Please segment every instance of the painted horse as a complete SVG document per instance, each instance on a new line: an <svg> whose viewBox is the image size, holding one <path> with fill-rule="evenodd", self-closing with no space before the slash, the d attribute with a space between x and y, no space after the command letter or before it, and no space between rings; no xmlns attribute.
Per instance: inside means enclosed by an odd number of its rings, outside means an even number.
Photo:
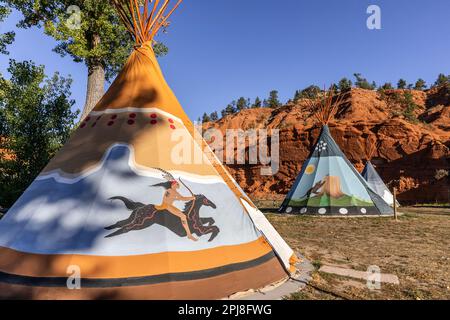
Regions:
<svg viewBox="0 0 450 320"><path fill-rule="evenodd" d="M107 230L119 229L105 237L108 238L118 236L133 231L142 230L150 227L155 224L166 227L174 233L181 237L186 237L187 233L183 227L180 218L165 210L158 211L153 204L148 205L138 202L134 202L122 196L110 198L110 200L119 200L124 203L128 210L132 211L129 218L105 228ZM212 217L205 218L201 218L199 214L201 207L206 206L216 209L216 205L203 195L193 195L196 199L186 203L183 211L186 216L191 233L200 237L205 235L210 234L209 242L213 241L221 230L215 225L215 221Z"/></svg>

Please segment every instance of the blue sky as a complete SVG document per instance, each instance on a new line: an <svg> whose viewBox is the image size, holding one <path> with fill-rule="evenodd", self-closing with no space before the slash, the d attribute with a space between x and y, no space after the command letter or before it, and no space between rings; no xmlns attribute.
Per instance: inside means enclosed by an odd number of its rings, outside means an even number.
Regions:
<svg viewBox="0 0 450 320"><path fill-rule="evenodd" d="M159 37L170 49L169 55L160 59L166 78L192 120L204 113L222 109L226 104L240 96L265 98L272 89L279 90L281 99L285 101L293 96L295 90L314 84L322 87L357 72L378 83L391 82L395 84L400 77L412 82L421 77L431 84L440 72L450 74L450 1L446 0L342 0L338 1L330 0L289 0L283 1L255 0L186 0L175 15L168 33ZM17 30L16 42L10 48L11 56L0 56L0 72L5 74L9 58L20 60L32 60L39 64L44 64L48 74L58 71L64 75L71 75L74 80L72 91L78 108L83 107L86 90L86 69L83 64L75 63L68 57L62 58L51 51L56 42L42 34L42 30L35 28L28 30ZM366 26L367 15L366 10L370 4L380 5L382 14L382 30L369 30ZM21 15L14 13L0 28L0 33L14 28Z"/></svg>

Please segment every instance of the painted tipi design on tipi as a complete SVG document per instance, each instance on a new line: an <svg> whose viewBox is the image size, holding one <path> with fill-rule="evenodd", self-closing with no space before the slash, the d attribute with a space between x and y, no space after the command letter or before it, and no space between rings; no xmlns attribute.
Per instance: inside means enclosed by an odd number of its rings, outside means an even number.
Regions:
<svg viewBox="0 0 450 320"><path fill-rule="evenodd" d="M392 214L392 209L383 199L370 189L366 182L345 156L331 136L328 124L342 101L344 94L335 103L332 89L323 97L318 99L319 110L315 115L317 119L323 126L318 140L295 182L279 209L280 213L315 215L369 215ZM316 108L316 103L310 106Z"/></svg>
<svg viewBox="0 0 450 320"><path fill-rule="evenodd" d="M260 288L286 278L294 270L295 254L234 181L201 138L197 138L194 127L164 79L152 49L152 39L181 1L164 16L170 1L148 1L141 8L136 1L113 1L125 24L136 40L137 45L123 69L94 110L85 118L69 141L52 160L0 222L0 297L44 299L74 298L87 299L210 299L226 297L237 292ZM180 151L180 145L189 146L195 153L190 157ZM78 277L80 288L76 287Z"/></svg>
<svg viewBox="0 0 450 320"><path fill-rule="evenodd" d="M370 188L374 191L381 197L382 197L385 202L392 206L394 205L394 197L387 186L385 184L373 165L370 160L373 156L376 150L376 144L373 143L367 156L368 160L361 174L366 181ZM399 205L398 200L396 203L398 207Z"/></svg>

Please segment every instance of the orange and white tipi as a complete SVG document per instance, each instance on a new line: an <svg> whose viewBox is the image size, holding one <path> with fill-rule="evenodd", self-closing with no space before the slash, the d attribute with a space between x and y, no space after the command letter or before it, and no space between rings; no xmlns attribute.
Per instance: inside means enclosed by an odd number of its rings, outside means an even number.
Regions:
<svg viewBox="0 0 450 320"><path fill-rule="evenodd" d="M294 253L232 178L201 138L196 138L194 127L166 82L153 52L152 45L155 36L181 2L171 5L170 1L146 0L140 7L137 1L114 0L115 5L126 26L136 41L135 49L121 72L96 107L82 122L69 141L51 161L0 222L0 297L36 299L212 299L223 298L238 292L259 288L284 279L293 271ZM201 155L202 161L179 156L180 141L185 141Z"/></svg>

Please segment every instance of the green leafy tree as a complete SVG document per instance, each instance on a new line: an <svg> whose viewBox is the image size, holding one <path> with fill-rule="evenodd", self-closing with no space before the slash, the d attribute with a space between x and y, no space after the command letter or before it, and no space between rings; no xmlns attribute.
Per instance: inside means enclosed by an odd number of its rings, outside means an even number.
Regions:
<svg viewBox="0 0 450 320"><path fill-rule="evenodd" d="M55 73L51 78L45 77L44 66L37 66L31 62L17 62L11 59L8 71L12 77L8 80L1 77L0 108L0 166L0 205L7 207L13 204L49 161L68 138L73 128L77 113L70 111L75 102L69 99L70 95L71 79L66 79Z"/></svg>
<svg viewBox="0 0 450 320"><path fill-rule="evenodd" d="M427 87L425 80L424 80L420 78L419 78L415 84L414 89L417 90L421 90L421 91L426 89Z"/></svg>
<svg viewBox="0 0 450 320"><path fill-rule="evenodd" d="M376 87L376 83L374 82L373 81L371 85L366 78L362 77L363 76L359 73L355 73L354 76L356 80L355 83L356 87L363 89L370 90L374 90Z"/></svg>
<svg viewBox="0 0 450 320"><path fill-rule="evenodd" d="M134 42L122 24L111 1L87 0L35 0L31 1L17 0L0 0L23 14L23 19L19 23L19 27L27 28L35 26L42 27L45 33L58 41L54 51L62 56L70 55L75 62L82 62L86 64L88 71L87 93L85 105L83 111L83 117L90 111L104 94L105 81L113 78L123 65L130 53ZM159 43L155 48L155 53L159 55L167 53L167 48Z"/></svg>
<svg viewBox="0 0 450 320"><path fill-rule="evenodd" d="M346 78L343 78L339 81L338 86L339 91L343 92L347 92L347 91L351 90L353 84L352 81Z"/></svg>
<svg viewBox="0 0 450 320"><path fill-rule="evenodd" d="M281 102L279 100L278 94L279 94L277 90L273 90L269 93L269 97L267 100L267 107L272 108L277 108L281 106Z"/></svg>
<svg viewBox="0 0 450 320"><path fill-rule="evenodd" d="M252 108L258 108L262 107L262 102L259 97L256 97L256 98L252 106Z"/></svg>
<svg viewBox="0 0 450 320"><path fill-rule="evenodd" d="M400 89L406 89L407 85L407 84L406 80L402 79L400 79L397 84L397 88Z"/></svg>
<svg viewBox="0 0 450 320"><path fill-rule="evenodd" d="M7 50L7 46L13 43L13 42L15 38L15 32L12 31L4 33L0 33L0 54L3 54L8 55L9 53ZM6 17L7 18L11 11L9 8L0 5L0 24L5 21Z"/></svg>

